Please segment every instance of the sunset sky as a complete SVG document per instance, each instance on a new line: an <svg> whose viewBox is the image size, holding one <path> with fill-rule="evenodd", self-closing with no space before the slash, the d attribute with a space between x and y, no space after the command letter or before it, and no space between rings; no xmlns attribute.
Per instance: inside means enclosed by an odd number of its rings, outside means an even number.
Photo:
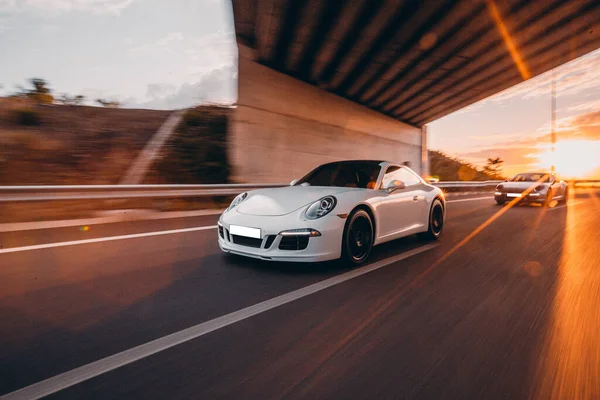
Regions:
<svg viewBox="0 0 600 400"><path fill-rule="evenodd" d="M504 173L508 175L528 170L543 169L552 165L552 157L548 152L550 144L551 110L551 93L552 71L538 76L434 122L430 124L430 147L480 166L490 157L501 157L505 162ZM556 111L557 143L555 153L556 173L566 178L600 178L600 49L556 69Z"/></svg>
<svg viewBox="0 0 600 400"><path fill-rule="evenodd" d="M40 77L48 80L55 93L83 94L90 99L101 98L119 100L126 107L169 109L186 107L203 102L234 103L236 94L237 67L235 39L230 0L0 0L0 52L4 57L0 65L0 95L11 94L30 77ZM430 124L430 147L481 166L488 157L500 157L505 160L505 173L510 175L519 171L549 167L553 161L548 153L551 115L550 98L551 73L546 73ZM557 69L557 114L558 142L555 153L557 172L564 177L600 177L600 49Z"/></svg>

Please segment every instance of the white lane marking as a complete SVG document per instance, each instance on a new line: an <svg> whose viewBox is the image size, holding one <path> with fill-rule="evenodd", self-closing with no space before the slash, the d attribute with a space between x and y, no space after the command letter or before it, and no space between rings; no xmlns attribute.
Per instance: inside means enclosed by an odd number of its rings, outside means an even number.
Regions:
<svg viewBox="0 0 600 400"><path fill-rule="evenodd" d="M474 201L485 200L494 199L494 197L478 197L476 198L465 199L453 200L447 200L447 203L462 202L470 201Z"/></svg>
<svg viewBox="0 0 600 400"><path fill-rule="evenodd" d="M8 248L0 249L0 254L36 250L51 248L86 244L103 242L121 240L147 237L174 234L214 229L218 226L217 225L196 227L172 230L149 232L125 235L113 236L98 238L61 242L49 243L45 244Z"/></svg>
<svg viewBox="0 0 600 400"><path fill-rule="evenodd" d="M219 329L315 293L402 260L437 247L437 244L428 244L348 272L326 279L322 281L225 315L149 342L55 376L0 397L2 400L38 399L49 395L92 378L111 371L136 361L199 337Z"/></svg>
<svg viewBox="0 0 600 400"><path fill-rule="evenodd" d="M225 210L195 210L193 211L185 211L163 212L152 214L144 214L140 216L124 217L119 215L103 217L79 219L51 221L31 222L5 223L0 223L0 232L12 232L29 230L48 229L101 224L133 222L141 221L184 218L220 215Z"/></svg>

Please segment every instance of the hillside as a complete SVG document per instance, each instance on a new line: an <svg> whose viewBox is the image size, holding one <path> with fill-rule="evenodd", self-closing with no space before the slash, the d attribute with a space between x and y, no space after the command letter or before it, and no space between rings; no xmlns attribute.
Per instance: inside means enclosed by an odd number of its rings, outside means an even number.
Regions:
<svg viewBox="0 0 600 400"><path fill-rule="evenodd" d="M171 111L163 111L55 105L33 105L24 100L0 98L0 185L94 184L116 184L139 152L168 116Z"/></svg>
<svg viewBox="0 0 600 400"><path fill-rule="evenodd" d="M474 166L466 162L450 157L439 151L429 150L430 175L438 178L442 181L467 181L474 180L479 181L492 180L493 178L478 169Z"/></svg>
<svg viewBox="0 0 600 400"><path fill-rule="evenodd" d="M226 107L210 106L202 106L188 110L174 133L161 151L160 157L151 167L144 180L146 184L216 184L229 182L230 168L228 161L228 150L227 135L229 118L232 110Z"/></svg>

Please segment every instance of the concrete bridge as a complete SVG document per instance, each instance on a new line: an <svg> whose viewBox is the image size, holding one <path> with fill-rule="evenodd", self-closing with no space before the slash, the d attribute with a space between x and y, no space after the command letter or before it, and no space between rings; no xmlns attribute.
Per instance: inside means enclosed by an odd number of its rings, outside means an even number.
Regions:
<svg viewBox="0 0 600 400"><path fill-rule="evenodd" d="M382 158L407 163L424 176L427 172L427 123L574 59L600 47L600 2L593 0L554 0L536 1L514 0L439 0L433 1L395 0L232 0L239 55L239 84L238 105L231 128L233 165L235 178L277 182L297 177L321 162L346 158Z"/></svg>

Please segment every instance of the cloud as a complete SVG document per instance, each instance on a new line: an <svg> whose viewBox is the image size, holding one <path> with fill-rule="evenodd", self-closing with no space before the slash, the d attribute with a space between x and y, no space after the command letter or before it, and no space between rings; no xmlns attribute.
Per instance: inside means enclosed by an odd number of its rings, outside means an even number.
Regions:
<svg viewBox="0 0 600 400"><path fill-rule="evenodd" d="M199 37L187 37L178 32L172 32L157 39L144 43L138 43L130 42L130 51L139 56L144 55L150 55L154 56L160 52L168 52L173 62L183 67L185 80L190 81L201 79L203 75L210 73L215 70L229 67L236 63L237 51L234 32L226 32L221 31Z"/></svg>
<svg viewBox="0 0 600 400"><path fill-rule="evenodd" d="M597 100L594 100L579 104L568 108L567 111L574 111L576 112L598 110L600 109L600 99L595 99Z"/></svg>
<svg viewBox="0 0 600 400"><path fill-rule="evenodd" d="M177 88L175 85L169 84L165 84L156 83L152 84L147 84L147 92L146 96L153 100L158 100L175 92Z"/></svg>
<svg viewBox="0 0 600 400"><path fill-rule="evenodd" d="M201 79L193 83L185 83L178 88L172 85L156 83L147 85L147 96L150 100L145 102L125 104L125 106L135 108L166 109L178 109L187 108L201 104L231 104L235 102L236 98L236 82L237 70L232 66L226 66L203 75Z"/></svg>
<svg viewBox="0 0 600 400"><path fill-rule="evenodd" d="M15 11L17 8L17 1L15 0L0 0L0 13L7 13Z"/></svg>
<svg viewBox="0 0 600 400"><path fill-rule="evenodd" d="M511 173L518 169L538 167L539 161L539 156L547 150L551 143L550 125L546 124L539 128L536 136L518 140L507 139L486 145L477 146L476 150L456 154L456 156L479 165L483 165L488 157L500 157L505 160L506 171ZM600 110L594 111L570 117L559 119L556 124L556 130L557 142L587 140L592 145L600 142ZM600 153L597 157L600 161Z"/></svg>
<svg viewBox="0 0 600 400"><path fill-rule="evenodd" d="M41 28L44 33L49 34L55 33L59 31L60 29L61 28L57 25L51 24L43 24Z"/></svg>
<svg viewBox="0 0 600 400"><path fill-rule="evenodd" d="M558 96L566 96L575 95L587 92L600 92L600 59L600 50L597 50L559 67L555 68L556 80L556 92ZM548 71L522 83L516 85L499 93L458 111L453 115L470 112L487 104L503 104L517 98L522 99L533 99L550 95L552 89L553 71Z"/></svg>
<svg viewBox="0 0 600 400"><path fill-rule="evenodd" d="M104 14L107 13L120 14L121 11L129 6L135 0L0 0L0 12L7 13L13 13L27 11L31 10L45 12L88 12Z"/></svg>
<svg viewBox="0 0 600 400"><path fill-rule="evenodd" d="M165 46L175 41L179 41L183 40L183 36L181 32L173 32L158 40L156 43L157 46Z"/></svg>

